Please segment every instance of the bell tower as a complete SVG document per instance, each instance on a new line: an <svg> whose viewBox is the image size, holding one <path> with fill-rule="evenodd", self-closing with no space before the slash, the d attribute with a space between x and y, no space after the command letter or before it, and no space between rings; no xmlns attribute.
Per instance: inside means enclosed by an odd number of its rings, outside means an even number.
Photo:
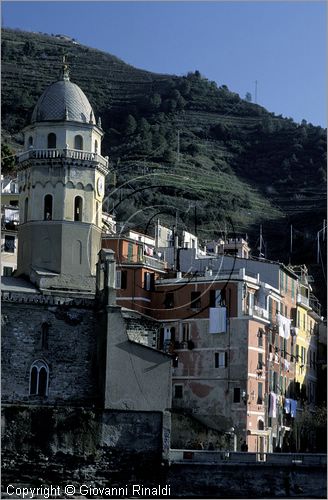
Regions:
<svg viewBox="0 0 328 500"><path fill-rule="evenodd" d="M103 136L100 117L97 124L93 110L86 96L78 86L70 81L68 66L64 57L60 79L46 88L35 106L31 120L31 124L24 129L24 150L19 157L18 181L20 196L20 219L17 275L23 275L27 277L41 289L52 290L95 292L95 283L97 255L101 247L102 215L102 204L104 195L105 177L108 172L108 158L101 155L101 143Z"/></svg>

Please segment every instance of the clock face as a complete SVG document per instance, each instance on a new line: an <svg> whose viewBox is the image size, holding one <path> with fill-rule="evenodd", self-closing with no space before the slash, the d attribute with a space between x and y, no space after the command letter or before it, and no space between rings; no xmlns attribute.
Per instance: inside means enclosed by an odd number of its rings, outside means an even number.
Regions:
<svg viewBox="0 0 328 500"><path fill-rule="evenodd" d="M104 192L104 183L102 177L99 177L97 183L97 188L98 194L99 196L103 196Z"/></svg>

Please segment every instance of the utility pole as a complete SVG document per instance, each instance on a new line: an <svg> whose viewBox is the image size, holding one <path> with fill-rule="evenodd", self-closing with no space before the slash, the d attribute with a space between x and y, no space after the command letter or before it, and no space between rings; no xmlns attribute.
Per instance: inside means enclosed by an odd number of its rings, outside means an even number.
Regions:
<svg viewBox="0 0 328 500"><path fill-rule="evenodd" d="M260 225L260 244L259 253L259 257L263 256L262 255L262 225Z"/></svg>
<svg viewBox="0 0 328 500"><path fill-rule="evenodd" d="M320 231L318 231L317 234L317 264L319 264L320 260L320 236L319 238Z"/></svg>
<svg viewBox="0 0 328 500"><path fill-rule="evenodd" d="M180 156L180 131L178 128L177 135L177 164L179 164Z"/></svg>
<svg viewBox="0 0 328 500"><path fill-rule="evenodd" d="M290 262L289 263L291 264L292 253L293 247L293 228L291 223L290 230L290 260L289 258Z"/></svg>
<svg viewBox="0 0 328 500"><path fill-rule="evenodd" d="M324 218L323 223L323 230L322 228L323 234L323 241L325 241L325 235L326 225L326 221Z"/></svg>

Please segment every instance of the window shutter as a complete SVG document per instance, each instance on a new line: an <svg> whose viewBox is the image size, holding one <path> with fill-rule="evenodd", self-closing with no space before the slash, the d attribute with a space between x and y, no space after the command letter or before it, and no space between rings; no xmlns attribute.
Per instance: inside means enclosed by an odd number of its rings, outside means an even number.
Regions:
<svg viewBox="0 0 328 500"><path fill-rule="evenodd" d="M116 271L116 289L121 289L121 275L122 275L121 271Z"/></svg>

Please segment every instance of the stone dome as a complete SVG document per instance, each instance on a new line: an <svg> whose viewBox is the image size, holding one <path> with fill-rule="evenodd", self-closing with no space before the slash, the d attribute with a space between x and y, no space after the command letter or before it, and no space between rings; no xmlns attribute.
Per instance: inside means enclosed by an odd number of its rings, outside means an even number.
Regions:
<svg viewBox="0 0 328 500"><path fill-rule="evenodd" d="M31 123L46 121L73 121L83 123L95 123L94 114L91 106L84 92L75 84L71 82L67 77L48 86L40 97L34 109L31 120Z"/></svg>

